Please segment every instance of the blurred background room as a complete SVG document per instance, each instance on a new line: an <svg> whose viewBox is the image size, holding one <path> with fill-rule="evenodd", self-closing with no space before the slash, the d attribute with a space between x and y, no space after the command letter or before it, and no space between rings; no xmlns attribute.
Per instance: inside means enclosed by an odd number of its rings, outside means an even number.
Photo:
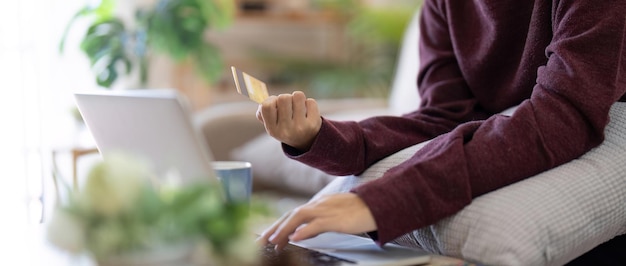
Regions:
<svg viewBox="0 0 626 266"><path fill-rule="evenodd" d="M0 79L2 83L0 101L0 120L2 124L0 143L0 209L3 218L0 224L0 246L30 245L22 236L32 227L45 221L54 205L56 186L74 186L97 158L94 142L76 110L72 93L77 90L101 89L110 90L157 88L175 88L188 97L193 113L200 113L226 104L249 101L236 93L229 66L234 66L268 83L270 94L289 93L298 89L317 99L372 99L385 101L389 95L399 50L405 29L420 1L344 0L138 0L29 0L25 1L1 1L0 6ZM7 256L21 259L24 254L18 252ZM250 109L249 116L254 120L254 109Z"/></svg>

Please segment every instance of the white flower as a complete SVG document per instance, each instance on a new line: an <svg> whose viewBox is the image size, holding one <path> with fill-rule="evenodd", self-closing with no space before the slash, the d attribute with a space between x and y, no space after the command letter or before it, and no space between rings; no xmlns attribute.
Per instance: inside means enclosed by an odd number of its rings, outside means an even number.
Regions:
<svg viewBox="0 0 626 266"><path fill-rule="evenodd" d="M61 209L56 209L53 213L51 219L47 225L46 236L49 242L58 247L73 253L80 253L85 247L85 226L77 217Z"/></svg>
<svg viewBox="0 0 626 266"><path fill-rule="evenodd" d="M147 182L150 177L151 173L146 163L134 157L121 153L116 153L108 156L101 162L95 165L89 172L85 185L81 190L80 200L88 208L99 214L107 216L113 216L123 211L128 209L134 204L140 193L143 185Z"/></svg>

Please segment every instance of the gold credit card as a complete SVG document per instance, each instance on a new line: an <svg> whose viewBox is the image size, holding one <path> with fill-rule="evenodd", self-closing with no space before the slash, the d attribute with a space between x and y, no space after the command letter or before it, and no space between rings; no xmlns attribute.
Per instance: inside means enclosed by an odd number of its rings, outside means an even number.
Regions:
<svg viewBox="0 0 626 266"><path fill-rule="evenodd" d="M265 83L253 77L246 73L239 70L234 67L231 67L232 72L236 87L238 93L248 97L252 100L260 104L267 98L269 97L267 87Z"/></svg>

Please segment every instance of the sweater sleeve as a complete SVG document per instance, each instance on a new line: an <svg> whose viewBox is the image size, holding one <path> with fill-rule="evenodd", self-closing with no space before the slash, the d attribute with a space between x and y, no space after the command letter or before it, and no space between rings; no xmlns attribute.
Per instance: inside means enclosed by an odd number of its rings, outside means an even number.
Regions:
<svg viewBox="0 0 626 266"><path fill-rule="evenodd" d="M484 121L466 123L443 135L436 138L406 162L388 171L383 177L352 190L364 200L372 212L378 227L378 243L386 243L405 233L434 223L457 212L470 203L472 198L542 172L574 159L602 142L610 106L624 94L626 87L626 72L623 67L626 24L626 6L623 1L554 1L553 14L553 39L546 49L548 62L537 70L537 82L529 99L523 102L511 117L496 115Z"/></svg>
<svg viewBox="0 0 626 266"><path fill-rule="evenodd" d="M455 58L451 41L447 32L437 35L420 37L420 65L420 71L417 81L422 104L418 110L399 117L386 116L369 118L360 122L346 122L332 121L324 119L319 133L309 151L302 153L284 144L283 149L290 158L295 159L331 174L338 175L358 174L377 161L402 149L446 133L462 123L473 120L485 119L489 114L477 109L477 102L465 81ZM433 12L425 11L422 16L422 20L434 20L443 23L443 18ZM432 24L425 27L436 27L441 31L447 31L446 26ZM434 31L422 29L422 33ZM419 27L424 27L425 23L421 23Z"/></svg>

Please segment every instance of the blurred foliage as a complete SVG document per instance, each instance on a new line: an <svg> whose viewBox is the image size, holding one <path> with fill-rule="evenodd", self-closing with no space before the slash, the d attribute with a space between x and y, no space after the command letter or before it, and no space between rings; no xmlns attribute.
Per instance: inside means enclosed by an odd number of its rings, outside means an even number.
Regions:
<svg viewBox="0 0 626 266"><path fill-rule="evenodd" d="M257 248L249 231L253 218L266 216L269 212L265 202L239 202L226 200L222 184L209 178L198 178L191 182L183 182L191 177L174 176L166 177L156 176L144 159L133 155L118 152L110 155L91 168L83 185L77 190L71 190L65 185L67 198L58 201L47 227L47 239L54 245L66 251L77 253L85 252L99 260L109 257L148 251L155 248L182 243L195 245L206 242L212 254L222 257L240 256L242 247L237 245L247 241L250 247Z"/></svg>
<svg viewBox="0 0 626 266"><path fill-rule="evenodd" d="M338 13L343 16L348 16L355 12L355 7L361 6L361 0L314 0L312 4L319 9L326 10L331 10Z"/></svg>
<svg viewBox="0 0 626 266"><path fill-rule="evenodd" d="M374 7L363 4L357 0L334 1L328 0L316 0L315 4L320 9L333 11L341 17L346 19L345 28L349 42L347 60L331 61L322 59L318 60L304 59L289 57L274 54L258 53L259 58L276 69L276 74L271 78L271 82L281 83L298 87L308 92L311 96L320 98L353 97L387 97L395 70L398 53L406 28L414 13L421 5L421 1L411 1L401 4L392 4L382 7Z"/></svg>
<svg viewBox="0 0 626 266"><path fill-rule="evenodd" d="M214 45L205 40L204 34L209 28L218 29L223 29L233 22L236 7L233 0L157 0L154 5L136 11L133 23L127 23L121 18L116 16L114 12L116 0L102 0L96 5L89 5L78 11L68 24L60 42L60 50L64 51L65 41L68 33L78 18L91 18L91 23L81 42L81 49L88 57L98 85L109 89L121 74L130 74L133 69L138 66L142 85L146 83L147 79L150 54L155 53L164 54L178 62L191 60L199 74L209 83L216 81L219 77L223 68L219 51Z"/></svg>

